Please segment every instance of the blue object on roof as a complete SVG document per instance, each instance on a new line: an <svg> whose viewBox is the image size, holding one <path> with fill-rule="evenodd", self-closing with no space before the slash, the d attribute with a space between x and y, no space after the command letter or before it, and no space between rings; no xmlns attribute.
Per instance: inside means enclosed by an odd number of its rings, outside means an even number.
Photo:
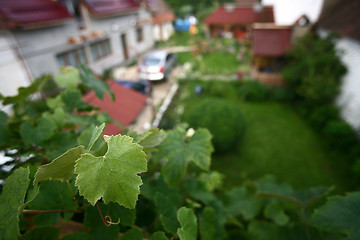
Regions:
<svg viewBox="0 0 360 240"><path fill-rule="evenodd" d="M178 31L189 31L190 25L190 23L188 19L182 19L178 18L177 20L176 18L175 25L175 30Z"/></svg>

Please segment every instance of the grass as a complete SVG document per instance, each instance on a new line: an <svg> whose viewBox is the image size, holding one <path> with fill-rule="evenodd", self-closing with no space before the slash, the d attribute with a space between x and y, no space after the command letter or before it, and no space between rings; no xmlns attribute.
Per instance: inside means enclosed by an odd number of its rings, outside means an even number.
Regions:
<svg viewBox="0 0 360 240"><path fill-rule="evenodd" d="M317 136L295 112L288 105L274 102L252 103L247 103L239 101L238 104L242 110L247 123L247 131L238 148L238 151L219 156L215 155L213 159L213 168L224 173L228 182L228 186L235 185L239 180L239 176L246 176L252 179L256 179L268 174L273 174L280 182L288 182L296 188L304 188L321 185L329 186L334 185L343 185L342 180L330 166L329 157L326 150Z"/></svg>
<svg viewBox="0 0 360 240"><path fill-rule="evenodd" d="M257 179L267 174L273 174L280 182L287 182L298 189L322 185L327 186L336 185L338 190L342 190L348 186L346 178L343 174L339 173L338 169L332 169L332 163L337 161L336 156L332 155L327 147L323 145L321 139L291 107L291 106L285 103L269 101L261 102L245 102L239 99L236 94L239 84L232 82L216 82L187 80L181 84L180 94L171 107L175 112L179 104L184 104L184 106L191 106L200 98L208 95L226 98L232 101L240 107L242 111L247 124L246 132L238 147L235 151L219 155L214 154L212 161L212 170L217 170L225 175L225 187L228 188L238 185L245 179ZM200 84L204 87L203 96L195 96L193 87ZM172 115L175 120L174 113L166 113ZM185 115L188 108L185 107Z"/></svg>
<svg viewBox="0 0 360 240"><path fill-rule="evenodd" d="M203 74L220 74L224 75L235 74L239 67L239 63L236 58L236 54L234 53L215 52L213 53L209 53L201 55L202 56L198 61L199 66L200 68L200 72Z"/></svg>

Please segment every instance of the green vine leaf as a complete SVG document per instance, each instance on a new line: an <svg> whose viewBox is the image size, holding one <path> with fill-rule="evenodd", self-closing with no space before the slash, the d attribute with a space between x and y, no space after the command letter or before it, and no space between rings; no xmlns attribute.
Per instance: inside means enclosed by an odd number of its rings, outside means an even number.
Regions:
<svg viewBox="0 0 360 240"><path fill-rule="evenodd" d="M34 183L35 184L41 181L50 180L70 181L74 174L74 169L76 160L79 159L84 152L84 146L79 146L69 150L48 164L40 166L37 171L35 176Z"/></svg>
<svg viewBox="0 0 360 240"><path fill-rule="evenodd" d="M120 239L121 240L143 240L143 235L141 229L136 227L134 227L132 228L126 232L124 234Z"/></svg>
<svg viewBox="0 0 360 240"><path fill-rule="evenodd" d="M2 193L0 197L0 239L6 239L8 240L17 239L20 234L19 225L19 215L22 211L25 199L25 195L30 181L29 176L30 172L29 168L19 168L12 173L7 179L4 185Z"/></svg>
<svg viewBox="0 0 360 240"><path fill-rule="evenodd" d="M168 239L165 234L164 232L156 232L152 235L151 240L168 240Z"/></svg>
<svg viewBox="0 0 360 240"><path fill-rule="evenodd" d="M62 73L58 74L55 74L54 79L58 86L71 90L75 90L80 82L80 77L79 70L75 68L71 67L67 66L69 67L64 67L60 69Z"/></svg>
<svg viewBox="0 0 360 240"><path fill-rule="evenodd" d="M199 167L204 170L209 170L211 159L211 154L213 150L211 143L211 135L209 131L205 129L200 129L192 136L188 138L185 135L185 129L178 128L169 132L165 141L159 148L159 153L155 157L159 160L167 160L162 169L162 173L166 182L170 186L175 186L185 176L188 163L192 161Z"/></svg>
<svg viewBox="0 0 360 240"><path fill-rule="evenodd" d="M113 101L115 100L115 96L113 92L111 90L109 86L106 82L101 81L95 76L90 68L84 65L79 65L79 70L81 78L82 83L91 88L95 91L97 97L102 100L104 99L104 92L107 92L111 97Z"/></svg>
<svg viewBox="0 0 360 240"><path fill-rule="evenodd" d="M359 216L360 209L359 205L360 199L360 192L352 192L344 196L338 196L330 197L325 205L315 211L310 222L321 229L333 232L339 232L343 233L347 235L347 240L355 240L360 239L360 227L359 229L360 215Z"/></svg>
<svg viewBox="0 0 360 240"><path fill-rule="evenodd" d="M140 135L135 138L135 141L145 148L154 148L161 144L165 139L167 134L166 133L164 130L160 130L156 128L153 128Z"/></svg>
<svg viewBox="0 0 360 240"><path fill-rule="evenodd" d="M282 226L288 223L289 222L289 218L286 214L284 210L279 203L273 202L272 202L268 204L265 209L264 212L265 217L272 220L277 224Z"/></svg>
<svg viewBox="0 0 360 240"><path fill-rule="evenodd" d="M177 211L177 207L174 204L168 197L163 194L158 192L155 197L155 204L159 212L160 216L160 220L165 230L170 233L174 234L176 233L178 228L179 228L179 223L176 218Z"/></svg>
<svg viewBox="0 0 360 240"><path fill-rule="evenodd" d="M116 202L128 208L135 208L136 202L140 191L139 187L142 183L141 178L137 174L147 171L147 163L146 156L142 150L141 146L133 142L131 137L120 135L110 137L108 144L108 150L104 156L96 157L90 154L84 154L76 162L75 169L75 173L78 174L76 180L76 185L79 189L79 193L83 196L93 205L102 197L106 204L111 201Z"/></svg>
<svg viewBox="0 0 360 240"><path fill-rule="evenodd" d="M53 133L53 131L56 127L54 123L46 118L41 118L36 121L36 126L34 127L31 123L27 122L22 123L20 127L20 133L25 144L29 145L34 144L40 144L44 141L50 138Z"/></svg>
<svg viewBox="0 0 360 240"><path fill-rule="evenodd" d="M212 146L211 141L212 136L210 132L206 129L199 128L195 133L190 139L188 146L189 150L191 154L192 161L200 168L206 171L210 170L211 158L211 154L214 150Z"/></svg>
<svg viewBox="0 0 360 240"><path fill-rule="evenodd" d="M9 136L8 123L8 116L5 112L1 111L0 112L0 146L6 143Z"/></svg>
<svg viewBox="0 0 360 240"><path fill-rule="evenodd" d="M100 127L96 126L94 129L91 136L88 147L87 148L88 152L92 148L94 144L97 140L103 131L105 127L105 123L104 123L99 126Z"/></svg>
<svg viewBox="0 0 360 240"><path fill-rule="evenodd" d="M27 232L22 236L18 239L21 240L35 240L33 239L40 240L57 240L60 232L60 228L52 227L37 227Z"/></svg>
<svg viewBox="0 0 360 240"><path fill-rule="evenodd" d="M179 221L181 226L182 227L178 229L178 234L181 240L196 240L197 238L197 220L193 210L185 207L183 207L178 210L177 215Z"/></svg>

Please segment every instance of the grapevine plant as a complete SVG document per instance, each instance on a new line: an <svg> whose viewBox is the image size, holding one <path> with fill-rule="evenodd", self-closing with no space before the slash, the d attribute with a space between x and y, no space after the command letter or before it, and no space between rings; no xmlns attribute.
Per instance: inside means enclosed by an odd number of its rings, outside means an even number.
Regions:
<svg viewBox="0 0 360 240"><path fill-rule="evenodd" d="M156 240L177 239L186 240L205 239L319 239L359 239L357 204L360 200L360 193L354 192L344 196L331 197L325 205L323 200L332 191L333 187L318 187L299 191L284 183L278 183L273 176L265 176L258 180L244 180L232 189L223 189L222 182L227 179L221 173L211 170L211 156L213 152L210 132L205 128L193 129L183 123L170 130L151 129L141 135L124 129L123 134L108 136L102 134L106 124L112 120L101 113L94 113L97 109L82 102L79 89L93 88L101 99L105 92L111 93L106 84L97 80L84 65L79 69L66 69L55 77L56 94L43 93L49 83L48 76L36 81L29 87L20 89L17 97L3 98L3 104L13 104L14 113L11 117L1 111L0 134L0 146L11 159L13 170L6 177L0 198L0 239L103 239L138 240L147 239ZM72 225L72 232L67 230Z"/></svg>

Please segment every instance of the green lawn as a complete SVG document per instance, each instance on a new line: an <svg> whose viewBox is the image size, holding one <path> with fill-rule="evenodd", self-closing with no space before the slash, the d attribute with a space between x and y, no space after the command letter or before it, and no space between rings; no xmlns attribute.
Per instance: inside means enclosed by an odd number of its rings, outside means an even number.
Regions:
<svg viewBox="0 0 360 240"><path fill-rule="evenodd" d="M239 101L238 104L241 108L247 123L247 131L238 148L238 151L229 154L215 155L212 162L212 168L220 171L224 173L226 177L226 186L236 185L240 181L242 177L246 176L251 179L259 178L266 174L273 174L281 182L287 182L291 184L296 188L303 188L320 185L336 185L341 188L341 179L330 167L328 154L326 149L322 146L321 141L298 115L288 105L275 102L245 103Z"/></svg>

